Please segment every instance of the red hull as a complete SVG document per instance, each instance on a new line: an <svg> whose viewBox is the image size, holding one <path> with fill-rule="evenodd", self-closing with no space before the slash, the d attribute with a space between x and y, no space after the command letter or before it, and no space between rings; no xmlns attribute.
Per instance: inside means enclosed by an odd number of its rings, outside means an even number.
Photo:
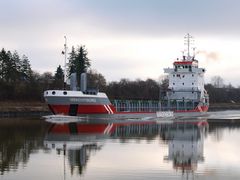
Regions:
<svg viewBox="0 0 240 180"><path fill-rule="evenodd" d="M154 112L147 111L133 112L116 112L115 107L112 105L78 105L77 108L76 112L77 116L79 114L129 114L138 113L136 114L145 113L156 113ZM60 114L69 115L70 109L70 105L49 105L49 107L53 114ZM173 112L179 113L198 112L207 112L208 110L208 106L198 106L198 107L192 110L177 110Z"/></svg>
<svg viewBox="0 0 240 180"><path fill-rule="evenodd" d="M115 113L115 107L112 105L78 105L77 110L77 114L111 114ZM69 115L70 109L70 105L48 105L53 114L60 114Z"/></svg>
<svg viewBox="0 0 240 180"><path fill-rule="evenodd" d="M197 106L195 109L191 110L176 110L175 112L179 113L190 112L207 112L209 107L207 106Z"/></svg>

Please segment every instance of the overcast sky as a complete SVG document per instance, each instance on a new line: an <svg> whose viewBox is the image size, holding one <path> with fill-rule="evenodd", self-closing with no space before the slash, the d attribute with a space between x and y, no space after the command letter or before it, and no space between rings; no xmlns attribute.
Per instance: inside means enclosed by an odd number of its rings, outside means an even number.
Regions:
<svg viewBox="0 0 240 180"><path fill-rule="evenodd" d="M206 68L206 82L210 81L211 77L218 75L222 77L226 84L231 83L236 86L240 86L240 55L239 51L240 45L240 0L203 0L199 1L195 0L0 0L0 20L1 24L0 33L0 47L11 51L16 50L21 54L27 55L32 65L32 69L41 73L48 71L54 72L59 64L63 65L64 60L61 51L63 50L64 36L66 35L68 39L68 46L70 51L71 46L85 45L89 53L89 57L92 61L92 68L103 74L108 81L118 80L122 78L127 78L133 80L137 78L145 79L147 78L158 79L163 73L163 68L172 66L172 63L176 58L181 56L181 51L185 50L183 38L188 32L194 37L195 41L194 45L197 49L198 54L199 66Z"/></svg>

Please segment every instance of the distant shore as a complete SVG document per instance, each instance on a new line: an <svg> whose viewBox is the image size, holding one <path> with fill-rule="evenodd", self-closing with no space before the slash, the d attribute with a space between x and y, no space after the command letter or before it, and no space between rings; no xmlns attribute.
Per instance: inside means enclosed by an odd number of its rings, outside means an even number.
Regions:
<svg viewBox="0 0 240 180"><path fill-rule="evenodd" d="M33 117L40 116L50 114L51 114L46 103L42 102L34 101L23 102L19 101L3 101L5 102L0 102L0 117L20 117L35 116Z"/></svg>
<svg viewBox="0 0 240 180"><path fill-rule="evenodd" d="M240 103L210 103L209 110L210 111L226 110L240 110Z"/></svg>
<svg viewBox="0 0 240 180"><path fill-rule="evenodd" d="M48 108L47 104L43 102L31 101L26 102L14 101L3 101L5 102L0 102L0 117L16 117L21 116L19 117L36 116L40 116L44 115L51 114L50 110ZM240 110L240 103L211 103L209 109L209 111L232 110Z"/></svg>
<svg viewBox="0 0 240 180"><path fill-rule="evenodd" d="M48 111L48 107L46 103L42 102L34 101L23 101L25 102L19 101L2 101L4 102L0 102L0 112L5 111Z"/></svg>

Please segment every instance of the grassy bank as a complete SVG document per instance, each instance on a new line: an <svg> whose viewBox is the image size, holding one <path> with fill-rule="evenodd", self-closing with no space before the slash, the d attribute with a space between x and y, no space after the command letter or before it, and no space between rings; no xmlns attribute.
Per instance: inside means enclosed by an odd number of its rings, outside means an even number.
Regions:
<svg viewBox="0 0 240 180"><path fill-rule="evenodd" d="M4 101L0 102L0 112L26 112L37 111L41 111L46 112L44 111L49 111L48 107L45 102L31 101Z"/></svg>
<svg viewBox="0 0 240 180"><path fill-rule="evenodd" d="M240 110L240 103L211 103L209 109L209 111L224 110Z"/></svg>

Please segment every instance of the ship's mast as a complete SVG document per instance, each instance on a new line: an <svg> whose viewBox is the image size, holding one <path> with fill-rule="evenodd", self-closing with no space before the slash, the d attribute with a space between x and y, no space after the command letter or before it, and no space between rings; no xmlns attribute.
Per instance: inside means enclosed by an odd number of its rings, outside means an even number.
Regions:
<svg viewBox="0 0 240 180"><path fill-rule="evenodd" d="M190 52L190 45L194 44L193 43L193 35L192 37L189 33L183 38L185 39L185 43L183 44L187 45L187 60L190 60L191 59Z"/></svg>
<svg viewBox="0 0 240 180"><path fill-rule="evenodd" d="M66 89L66 83L67 79L66 68L67 54L67 40L66 36L64 36L65 40L64 49L64 89Z"/></svg>

